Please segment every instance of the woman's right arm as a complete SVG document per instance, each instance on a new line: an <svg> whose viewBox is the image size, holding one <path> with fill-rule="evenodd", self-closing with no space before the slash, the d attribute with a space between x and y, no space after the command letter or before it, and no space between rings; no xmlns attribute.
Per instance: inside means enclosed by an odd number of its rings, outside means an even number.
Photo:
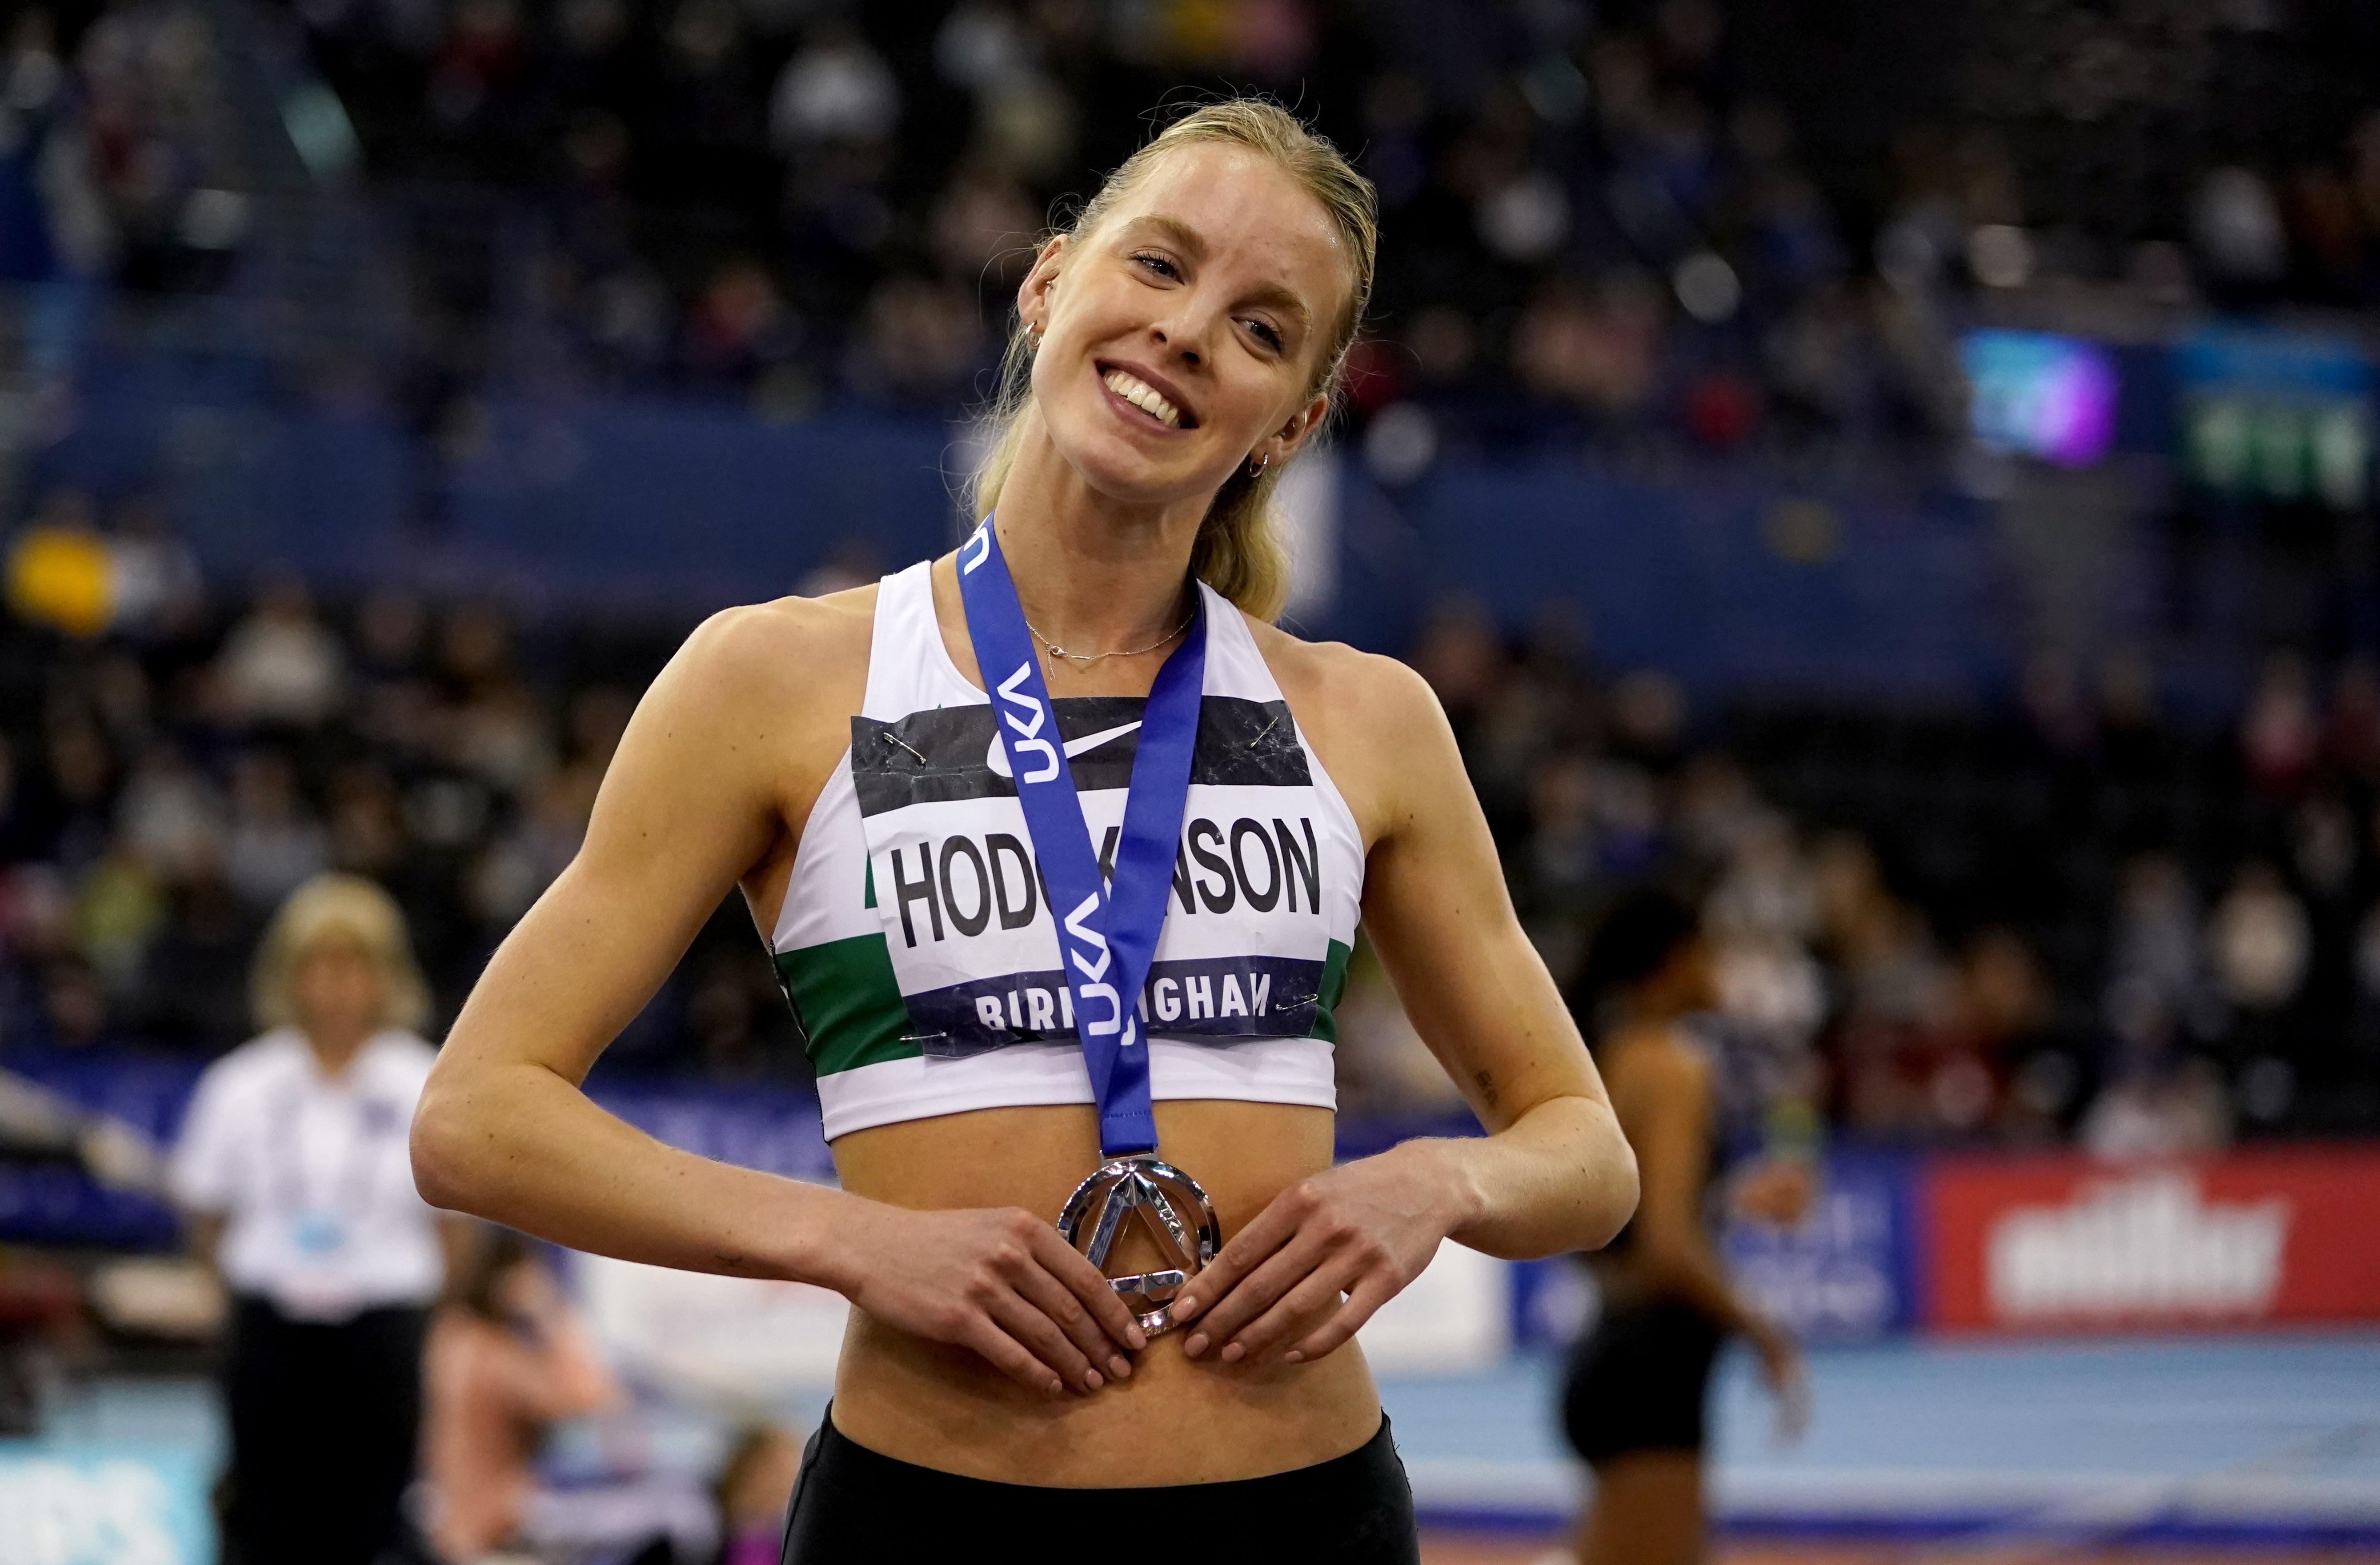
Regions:
<svg viewBox="0 0 2380 1565"><path fill-rule="evenodd" d="M604 779L580 853L498 948L451 1030L416 1111L411 1144L417 1183L428 1202L504 1222L578 1250L685 1269L808 1281L832 1288L892 1326L974 1349L1020 1382L1044 1389L1095 1389L1117 1363L1113 1343L1140 1346L1130 1315L1096 1270L1043 1221L1023 1211L914 1212L698 1157L666 1146L595 1106L579 1086L604 1047L647 1002L724 894L778 847L844 746L849 716L817 693L857 688L867 638L849 635L848 608L794 601L718 614L693 635L640 702Z"/></svg>

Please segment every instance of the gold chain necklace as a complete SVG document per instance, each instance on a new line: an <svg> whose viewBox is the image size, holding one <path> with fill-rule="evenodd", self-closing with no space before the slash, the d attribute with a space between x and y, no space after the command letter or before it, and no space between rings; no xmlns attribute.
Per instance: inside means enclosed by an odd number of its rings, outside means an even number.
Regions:
<svg viewBox="0 0 2380 1565"><path fill-rule="evenodd" d="M1154 650L1183 634L1196 618L1196 607L1195 602L1190 613L1178 625L1164 636L1142 648L1088 654L1068 651L1026 622L1027 630L1043 645L1048 652L1054 657L1083 664L1087 664L1111 658L1140 656Z"/></svg>

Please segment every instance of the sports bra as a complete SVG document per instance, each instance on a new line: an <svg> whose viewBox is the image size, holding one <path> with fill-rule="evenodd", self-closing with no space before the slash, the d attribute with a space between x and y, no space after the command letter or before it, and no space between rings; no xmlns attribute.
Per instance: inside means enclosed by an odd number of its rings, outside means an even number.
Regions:
<svg viewBox="0 0 2380 1565"><path fill-rule="evenodd" d="M928 562L883 578L873 624L867 690L847 752L813 805L771 939L776 969L817 1074L827 1139L872 1126L984 1108L1093 1102L1045 892L989 698L961 675L945 650L934 610ZM1335 1108L1333 1019L1358 916L1364 866L1361 835L1344 801L1300 733L1240 611L1202 584L1208 643L1190 786L1165 922L1141 996L1156 1099L1214 1098ZM1144 699L1096 697L1055 699L1054 717L1104 870L1114 861Z"/></svg>

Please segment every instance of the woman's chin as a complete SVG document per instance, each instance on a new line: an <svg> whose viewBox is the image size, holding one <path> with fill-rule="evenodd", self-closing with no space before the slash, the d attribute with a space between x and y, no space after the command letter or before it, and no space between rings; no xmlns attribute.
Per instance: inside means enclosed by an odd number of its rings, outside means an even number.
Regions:
<svg viewBox="0 0 2380 1565"><path fill-rule="evenodd" d="M1167 507L1205 497L1220 487L1224 476L1186 471L1183 460L1152 454L1127 438L1086 442L1071 450L1061 444L1061 454L1087 488L1107 501L1134 507Z"/></svg>

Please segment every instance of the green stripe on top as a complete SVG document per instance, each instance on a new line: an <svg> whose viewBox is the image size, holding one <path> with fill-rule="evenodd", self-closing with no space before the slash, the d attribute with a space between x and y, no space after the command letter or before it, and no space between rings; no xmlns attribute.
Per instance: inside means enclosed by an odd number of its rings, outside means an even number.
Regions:
<svg viewBox="0 0 2380 1565"><path fill-rule="evenodd" d="M775 956L777 972L817 1074L823 1076L870 1064L921 1056L920 1046L905 1038L910 1024L882 934L871 933L785 952Z"/></svg>
<svg viewBox="0 0 2380 1565"><path fill-rule="evenodd" d="M1325 967L1318 990L1315 1020L1308 1035L1337 1044L1335 1009L1344 993L1352 947L1334 939L1330 940Z"/></svg>

